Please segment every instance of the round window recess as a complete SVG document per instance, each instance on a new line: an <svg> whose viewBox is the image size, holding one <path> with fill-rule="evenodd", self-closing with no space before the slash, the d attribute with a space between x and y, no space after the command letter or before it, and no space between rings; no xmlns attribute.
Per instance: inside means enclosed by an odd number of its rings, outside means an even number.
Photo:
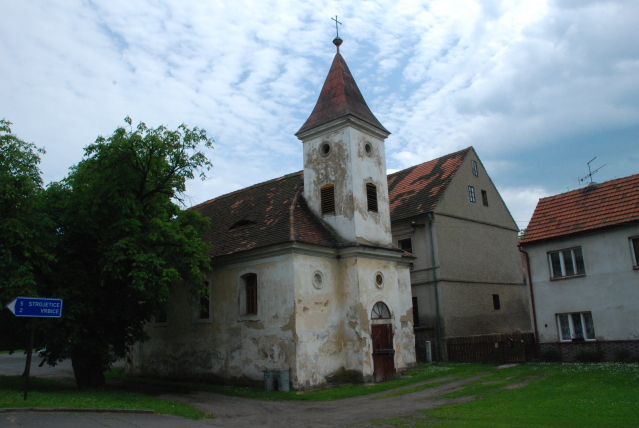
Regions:
<svg viewBox="0 0 639 428"><path fill-rule="evenodd" d="M320 271L316 271L313 275L313 286L317 289L321 289L323 286L323 276L321 272Z"/></svg>
<svg viewBox="0 0 639 428"><path fill-rule="evenodd" d="M320 154L323 156L327 156L330 154L331 148L329 143L323 143L320 147Z"/></svg>
<svg viewBox="0 0 639 428"><path fill-rule="evenodd" d="M384 278L382 273L381 272L377 272L375 275L375 283L377 287L378 288L382 288L384 284Z"/></svg>
<svg viewBox="0 0 639 428"><path fill-rule="evenodd" d="M367 155L372 155L373 149L371 143L367 142L364 147Z"/></svg>

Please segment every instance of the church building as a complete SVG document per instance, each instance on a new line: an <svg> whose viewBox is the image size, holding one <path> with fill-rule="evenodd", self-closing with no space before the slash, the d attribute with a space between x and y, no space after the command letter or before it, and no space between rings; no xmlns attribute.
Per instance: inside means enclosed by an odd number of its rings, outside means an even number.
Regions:
<svg viewBox="0 0 639 428"><path fill-rule="evenodd" d="M416 363L410 269L414 256L392 244L391 225L384 141L390 134L369 109L339 50L342 40L336 37L337 51L316 105L308 119L296 134L303 144L303 170L212 199L192 208L212 220L204 238L212 243L212 270L208 276L209 298L197 304L186 290L177 287L170 301L166 317L158 317L147 325L148 341L137 345L130 355L127 371L132 374L148 375L262 379L264 370L289 369L292 388L300 389L317 387L333 379L380 381Z"/></svg>

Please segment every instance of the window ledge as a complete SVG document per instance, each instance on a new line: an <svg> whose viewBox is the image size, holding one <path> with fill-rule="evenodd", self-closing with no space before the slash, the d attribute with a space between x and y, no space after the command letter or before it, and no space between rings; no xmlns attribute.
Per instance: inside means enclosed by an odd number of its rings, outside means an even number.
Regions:
<svg viewBox="0 0 639 428"><path fill-rule="evenodd" d="M579 275L568 276L562 277L550 278L550 281L557 281L562 280L575 278L584 277L587 275L585 274L581 274Z"/></svg>
<svg viewBox="0 0 639 428"><path fill-rule="evenodd" d="M584 342L590 343L597 342L597 339L586 339L582 340L561 340L557 343L586 343Z"/></svg>
<svg viewBox="0 0 639 428"><path fill-rule="evenodd" d="M639 270L639 266L635 266L634 265L633 270Z"/></svg>

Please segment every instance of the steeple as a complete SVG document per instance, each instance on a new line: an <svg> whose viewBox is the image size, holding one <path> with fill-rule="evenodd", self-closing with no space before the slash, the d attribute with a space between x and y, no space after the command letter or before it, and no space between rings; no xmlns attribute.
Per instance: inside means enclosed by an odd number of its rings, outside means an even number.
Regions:
<svg viewBox="0 0 639 428"><path fill-rule="evenodd" d="M385 157L384 140L390 134L376 118L367 105L339 51L342 39L337 36L333 42L338 49L314 110L296 135L304 144L304 196L310 209L332 227L346 241L372 246L389 247L392 243Z"/></svg>
<svg viewBox="0 0 639 428"><path fill-rule="evenodd" d="M333 41L338 49L314 109L308 119L295 135L300 134L311 129L337 119L350 115L362 120L384 132L389 133L373 114L367 105L343 57L339 52L339 47L343 40L338 37Z"/></svg>

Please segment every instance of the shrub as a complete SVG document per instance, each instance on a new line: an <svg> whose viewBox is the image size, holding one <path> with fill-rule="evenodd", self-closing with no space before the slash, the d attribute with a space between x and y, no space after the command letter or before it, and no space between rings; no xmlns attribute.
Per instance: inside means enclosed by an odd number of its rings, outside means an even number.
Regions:
<svg viewBox="0 0 639 428"><path fill-rule="evenodd" d="M552 348L542 351L541 356L542 361L547 362L560 362L561 360L561 356L559 352L555 349Z"/></svg>
<svg viewBox="0 0 639 428"><path fill-rule="evenodd" d="M577 353L575 359L579 362L601 362L604 360L604 356L603 351L599 350L592 351L588 350L582 350Z"/></svg>

